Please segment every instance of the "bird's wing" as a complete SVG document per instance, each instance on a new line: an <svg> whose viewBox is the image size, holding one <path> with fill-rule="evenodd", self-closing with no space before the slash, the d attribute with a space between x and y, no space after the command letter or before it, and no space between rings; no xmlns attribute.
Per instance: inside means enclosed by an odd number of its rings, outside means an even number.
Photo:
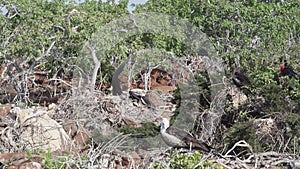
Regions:
<svg viewBox="0 0 300 169"><path fill-rule="evenodd" d="M181 140L185 140L194 138L189 134L189 133L181 129L177 128L173 126L171 126L165 131L171 135L173 135L180 139Z"/></svg>
<svg viewBox="0 0 300 169"><path fill-rule="evenodd" d="M283 72L285 76L286 75L293 77L296 77L297 75L297 73L291 68L285 68Z"/></svg>
<svg viewBox="0 0 300 169"><path fill-rule="evenodd" d="M152 105L150 101L147 97L143 96L141 96L141 101L144 103L142 104L146 104L148 107L152 107L150 106Z"/></svg>
<svg viewBox="0 0 300 169"><path fill-rule="evenodd" d="M246 85L251 85L251 82L247 76L241 73L236 72L236 74L235 74L237 79L240 81L242 81L240 82Z"/></svg>
<svg viewBox="0 0 300 169"><path fill-rule="evenodd" d="M141 98L142 97L138 95L131 91L129 91L129 96L130 98L140 100Z"/></svg>
<svg viewBox="0 0 300 169"><path fill-rule="evenodd" d="M202 142L201 142L192 136L187 132L181 129L171 126L165 131L168 133L175 136L179 139L183 141L183 143L185 143L186 144L181 147L189 149L191 147L192 149L203 150L201 151L211 152L209 151L213 148L209 146L206 143Z"/></svg>

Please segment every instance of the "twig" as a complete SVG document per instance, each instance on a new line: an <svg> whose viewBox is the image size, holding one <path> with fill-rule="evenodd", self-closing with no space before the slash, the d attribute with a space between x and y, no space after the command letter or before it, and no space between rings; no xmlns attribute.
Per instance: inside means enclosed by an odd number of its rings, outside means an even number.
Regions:
<svg viewBox="0 0 300 169"><path fill-rule="evenodd" d="M229 157L228 154L232 152L237 146L241 147L245 147L249 148L251 152L253 152L252 148L246 141L242 140L238 141L240 142L235 143L235 145L229 150L227 152L224 156L225 157Z"/></svg>
<svg viewBox="0 0 300 169"><path fill-rule="evenodd" d="M93 93L95 88L96 81L97 75L97 73L101 65L101 64L96 55L95 48L93 46L89 45L88 47L92 56L94 64L95 64L94 67L92 78L92 80L90 86L90 92ZM100 78L102 77L101 72L100 73ZM100 84L101 82L102 84L102 79L100 79Z"/></svg>
<svg viewBox="0 0 300 169"><path fill-rule="evenodd" d="M49 79L49 81L58 81L63 83L70 87L72 87L72 85L61 79L54 78L50 78L52 79Z"/></svg>

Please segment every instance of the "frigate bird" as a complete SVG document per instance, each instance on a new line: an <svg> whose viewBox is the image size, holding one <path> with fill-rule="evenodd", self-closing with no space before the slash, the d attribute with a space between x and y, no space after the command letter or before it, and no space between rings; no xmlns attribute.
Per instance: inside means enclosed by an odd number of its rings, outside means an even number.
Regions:
<svg viewBox="0 0 300 169"><path fill-rule="evenodd" d="M288 76L290 78L296 78L296 79L298 78L298 74L289 66L288 65L286 60L284 60L284 61L280 66L280 71L282 76Z"/></svg>
<svg viewBox="0 0 300 169"><path fill-rule="evenodd" d="M234 84L238 87L247 86L247 85L250 86L251 84L251 82L248 77L244 74L240 72L236 71L235 71L232 78Z"/></svg>
<svg viewBox="0 0 300 169"><path fill-rule="evenodd" d="M145 105L149 106L147 107L150 108L151 106L151 102L144 96L139 95L133 92L134 91L129 91L129 98L136 99L134 100L140 101Z"/></svg>
<svg viewBox="0 0 300 169"><path fill-rule="evenodd" d="M161 127L160 130L161 136L164 142L169 146L175 148L180 148L189 149L198 150L206 152L212 152L210 151L214 149L213 148L203 142L201 142L192 136L187 132L181 129L177 128L173 126L170 126L169 121L168 119L164 118L163 119L161 123Z"/></svg>

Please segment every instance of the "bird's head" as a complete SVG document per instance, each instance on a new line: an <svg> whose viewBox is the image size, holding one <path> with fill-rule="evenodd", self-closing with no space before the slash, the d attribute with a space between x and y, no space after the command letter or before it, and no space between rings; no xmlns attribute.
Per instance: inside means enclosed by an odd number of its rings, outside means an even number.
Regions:
<svg viewBox="0 0 300 169"><path fill-rule="evenodd" d="M283 72L287 65L286 61L284 61L280 64L280 68L281 74Z"/></svg>
<svg viewBox="0 0 300 169"><path fill-rule="evenodd" d="M281 73L282 73L286 66L286 62L288 62L282 57L280 58L279 59L279 63L278 61L280 69ZM277 65L278 65L278 64L277 63Z"/></svg>
<svg viewBox="0 0 300 169"><path fill-rule="evenodd" d="M169 127L169 120L165 118L163 118L161 124L160 128L162 133L164 131Z"/></svg>

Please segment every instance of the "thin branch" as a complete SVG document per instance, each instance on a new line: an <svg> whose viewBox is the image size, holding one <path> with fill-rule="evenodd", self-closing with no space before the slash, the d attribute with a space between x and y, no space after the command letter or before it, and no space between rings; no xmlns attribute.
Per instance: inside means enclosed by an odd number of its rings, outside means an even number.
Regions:
<svg viewBox="0 0 300 169"><path fill-rule="evenodd" d="M90 92L92 92L93 93L95 88L96 80L98 71L101 65L101 64L96 55L96 53L94 47L93 48L90 44L88 47L92 56L94 64L95 64L93 72L92 79L90 86ZM101 84L102 83L102 79L100 79ZM100 76L101 78L101 73Z"/></svg>
<svg viewBox="0 0 300 169"><path fill-rule="evenodd" d="M252 148L246 141L242 140L234 144L234 146L229 150L228 151L224 156L224 157L228 157L229 155L228 154L232 152L235 148L239 146L240 147L245 147L249 148L251 152L253 152Z"/></svg>

